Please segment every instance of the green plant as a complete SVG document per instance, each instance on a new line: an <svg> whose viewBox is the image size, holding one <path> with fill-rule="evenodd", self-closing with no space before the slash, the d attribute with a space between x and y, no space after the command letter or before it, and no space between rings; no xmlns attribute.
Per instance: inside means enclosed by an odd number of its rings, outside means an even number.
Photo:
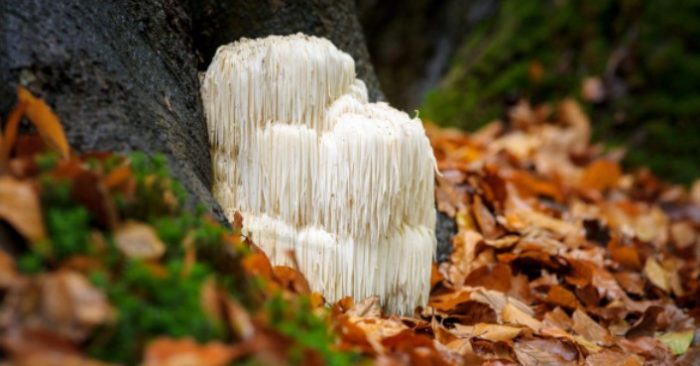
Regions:
<svg viewBox="0 0 700 366"><path fill-rule="evenodd" d="M527 98L535 104L553 102L569 96L580 96L581 82L586 77L600 77L606 88L607 94L605 103L584 105L592 118L595 139L614 146L626 146L629 152L624 162L631 166L648 166L663 178L688 183L700 175L700 166L696 163L697 147L700 142L700 92L696 87L700 81L700 45L695 41L700 35L700 27L695 20L700 10L700 1L662 0L641 1L571 0L544 1L532 0L507 0L501 2L498 15L480 25L468 38L458 52L443 83L429 94L422 109L422 115L442 125L454 125L471 130L502 116L505 102L515 96ZM542 73L538 76L530 70L535 65L541 66Z"/></svg>

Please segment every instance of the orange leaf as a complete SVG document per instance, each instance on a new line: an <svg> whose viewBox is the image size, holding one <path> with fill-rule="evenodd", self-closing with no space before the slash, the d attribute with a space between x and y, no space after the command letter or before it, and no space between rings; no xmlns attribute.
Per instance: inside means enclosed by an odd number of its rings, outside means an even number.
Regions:
<svg viewBox="0 0 700 366"><path fill-rule="evenodd" d="M621 170L619 164L612 161L601 159L602 160L597 160L588 166L583 173L580 183L580 187L585 190L594 190L599 192L616 185L621 176Z"/></svg>
<svg viewBox="0 0 700 366"><path fill-rule="evenodd" d="M287 266L276 266L273 268L273 272L277 281L282 287L292 291L299 294L309 294L311 291L308 283L304 276L297 270Z"/></svg>
<svg viewBox="0 0 700 366"><path fill-rule="evenodd" d="M20 101L13 109L10 114L6 123L4 134L0 138L0 166L6 165L17 136L17 130L22 116L27 108L27 104Z"/></svg>
<svg viewBox="0 0 700 366"><path fill-rule="evenodd" d="M639 255L637 251L634 247L628 246L616 246L612 247L610 251L612 258L623 266L632 269L637 270L641 268L641 261Z"/></svg>
<svg viewBox="0 0 700 366"><path fill-rule="evenodd" d="M269 280L273 278L273 270L268 258L264 253L260 252L255 252L250 255L246 256L243 261L243 267L249 274L254 276L257 275Z"/></svg>
<svg viewBox="0 0 700 366"><path fill-rule="evenodd" d="M576 296L570 291L563 287L559 285L552 285L547 294L546 300L551 303L565 307L573 309L578 307L578 302Z"/></svg>
<svg viewBox="0 0 700 366"><path fill-rule="evenodd" d="M145 351L144 364L148 366L170 366L181 365L222 366L227 365L234 359L235 355L231 348L219 342L213 342L203 345L198 344L190 339L184 339L180 340L165 338L158 338L149 344Z"/></svg>
<svg viewBox="0 0 700 366"><path fill-rule="evenodd" d="M20 85L17 90L18 99L21 103L25 103L27 106L25 113L27 117L36 127L39 133L49 146L55 149L66 159L69 155L69 146L62 126L58 118L44 101L33 96L28 90Z"/></svg>
<svg viewBox="0 0 700 366"><path fill-rule="evenodd" d="M8 177L2 177L0 180L0 219L8 222L23 236L33 242L37 242L45 237L45 233L39 199L37 194L30 183L24 182Z"/></svg>
<svg viewBox="0 0 700 366"><path fill-rule="evenodd" d="M132 177L132 172L130 166L121 166L112 170L107 176L103 178L103 183L107 189L111 190L123 185L127 184Z"/></svg>

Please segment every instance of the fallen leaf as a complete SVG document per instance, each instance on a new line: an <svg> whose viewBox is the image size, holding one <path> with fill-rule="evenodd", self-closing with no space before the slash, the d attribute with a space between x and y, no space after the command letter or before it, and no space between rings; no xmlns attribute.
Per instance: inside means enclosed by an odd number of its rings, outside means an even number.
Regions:
<svg viewBox="0 0 700 366"><path fill-rule="evenodd" d="M532 329L532 330L537 331L542 328L542 323L530 315L524 312L519 308L509 303L504 306L502 310L501 314L503 321L508 323L526 326Z"/></svg>
<svg viewBox="0 0 700 366"><path fill-rule="evenodd" d="M636 355L624 353L618 351L604 350L603 351L590 355L586 358L585 365L589 366L643 366L644 359Z"/></svg>
<svg viewBox="0 0 700 366"><path fill-rule="evenodd" d="M305 277L298 270L285 266L273 266L273 272L276 280L277 280L281 287L299 294L310 294L311 292L309 285Z"/></svg>
<svg viewBox="0 0 700 366"><path fill-rule="evenodd" d="M593 190L599 192L601 192L616 185L621 176L621 170L618 163L602 159L594 162L586 167L581 178L580 184L580 188L584 190Z"/></svg>
<svg viewBox="0 0 700 366"><path fill-rule="evenodd" d="M552 338L542 339L536 338L534 339L523 339L516 341L513 348L519 362L524 366L545 366L574 365L578 364L578 352L574 346Z"/></svg>
<svg viewBox="0 0 700 366"><path fill-rule="evenodd" d="M493 215L483 202L482 198L477 195L473 197L473 201L471 207L473 215L480 229L482 234L487 238L495 238L499 236L500 232L495 219Z"/></svg>
<svg viewBox="0 0 700 366"><path fill-rule="evenodd" d="M641 261L639 255L637 251L634 247L628 246L616 246L612 247L610 252L613 259L620 264L628 269L637 270L641 268Z"/></svg>
<svg viewBox="0 0 700 366"><path fill-rule="evenodd" d="M472 271L465 280L464 284L468 286L477 287L481 286L485 288L506 293L511 289L511 278L512 274L509 266L501 263L494 263L488 265L482 266Z"/></svg>
<svg viewBox="0 0 700 366"><path fill-rule="evenodd" d="M579 309L576 309L573 314L572 318L573 322L573 330L587 340L599 345L606 345L604 346L612 345L612 337L608 331L597 323L583 311Z"/></svg>
<svg viewBox="0 0 700 366"><path fill-rule="evenodd" d="M669 293L670 289L669 276L663 268L659 264L657 261L650 257L648 257L644 267L644 273L649 280L657 287Z"/></svg>
<svg viewBox="0 0 700 366"><path fill-rule="evenodd" d="M695 244L698 240L698 236L693 226L690 222L685 221L681 222L676 222L670 225L670 235L676 247L681 250L689 247Z"/></svg>
<svg viewBox="0 0 700 366"><path fill-rule="evenodd" d="M555 285L550 287L546 297L547 302L567 308L572 309L577 308L579 305L578 301L575 295L570 291L563 287L559 285Z"/></svg>
<svg viewBox="0 0 700 366"><path fill-rule="evenodd" d="M142 223L133 221L129 221L117 228L114 233L114 238L116 245L125 256L132 258L150 260L159 259L165 252L165 245L158 237L154 229L149 225Z"/></svg>
<svg viewBox="0 0 700 366"><path fill-rule="evenodd" d="M22 103L26 103L26 107L25 114L30 121L35 125L39 133L48 145L55 149L66 159L69 155L70 149L62 126L58 118L44 101L33 96L28 90L20 85L17 90L17 98Z"/></svg>
<svg viewBox="0 0 700 366"><path fill-rule="evenodd" d="M22 366L108 366L109 364L96 360L89 359L81 355L74 345L57 335L52 333L37 329L16 329L5 332L0 339L0 344L7 358L11 365Z"/></svg>
<svg viewBox="0 0 700 366"><path fill-rule="evenodd" d="M212 342L205 344L199 344L188 338L183 339L157 338L149 343L144 352L144 366L181 366L186 365L209 366L224 366L230 364L234 359L236 355L231 348L219 342Z"/></svg>
<svg viewBox="0 0 700 366"><path fill-rule="evenodd" d="M685 353L688 349L695 335L695 330L690 330L675 332L668 332L657 336L656 338L665 344L671 351L675 355L680 355Z"/></svg>
<svg viewBox="0 0 700 366"><path fill-rule="evenodd" d="M460 336L478 337L496 342L501 341L509 341L521 334L522 328L504 325L482 323L478 323L471 326L466 326L459 324L455 325L454 333Z"/></svg>
<svg viewBox="0 0 700 366"><path fill-rule="evenodd" d="M17 180L10 177L4 176L0 178L0 220L6 221L19 232L22 236L35 243L45 238L45 232L39 198L31 183Z"/></svg>
<svg viewBox="0 0 700 366"><path fill-rule="evenodd" d="M17 104L11 111L6 122L4 133L0 134L0 167L4 167L6 166L17 137L18 129L21 119L25 112L27 107L27 103L19 100Z"/></svg>
<svg viewBox="0 0 700 366"><path fill-rule="evenodd" d="M650 337L640 337L632 340L624 338L616 340L616 343L626 352L639 355L645 358L645 364L649 364L668 365L672 364L673 356L667 346L657 339Z"/></svg>

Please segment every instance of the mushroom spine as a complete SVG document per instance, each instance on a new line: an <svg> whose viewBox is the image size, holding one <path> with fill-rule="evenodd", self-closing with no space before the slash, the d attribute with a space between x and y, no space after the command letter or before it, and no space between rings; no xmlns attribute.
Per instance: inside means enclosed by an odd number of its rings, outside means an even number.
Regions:
<svg viewBox="0 0 700 366"><path fill-rule="evenodd" d="M231 221L236 210L244 216L244 228L276 265L292 265L292 251L300 270L305 274L313 290L321 292L331 302L348 295L358 299L377 295L390 313L406 314L427 303L432 257L435 249L434 156L421 122L383 103L368 103L366 86L355 75L354 60L325 39L298 34L257 39L245 39L219 48L203 79L202 95L208 127L214 171L213 193Z"/></svg>

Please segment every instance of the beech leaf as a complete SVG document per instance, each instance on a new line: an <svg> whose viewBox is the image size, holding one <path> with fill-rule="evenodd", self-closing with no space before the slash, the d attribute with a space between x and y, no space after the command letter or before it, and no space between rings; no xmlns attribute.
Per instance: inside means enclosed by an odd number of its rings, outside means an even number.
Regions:
<svg viewBox="0 0 700 366"><path fill-rule="evenodd" d="M33 188L31 183L20 181L10 177L5 176L0 178L0 220L6 221L20 233L24 237L33 242L37 242L45 238L45 232L39 199L37 193Z"/></svg>

